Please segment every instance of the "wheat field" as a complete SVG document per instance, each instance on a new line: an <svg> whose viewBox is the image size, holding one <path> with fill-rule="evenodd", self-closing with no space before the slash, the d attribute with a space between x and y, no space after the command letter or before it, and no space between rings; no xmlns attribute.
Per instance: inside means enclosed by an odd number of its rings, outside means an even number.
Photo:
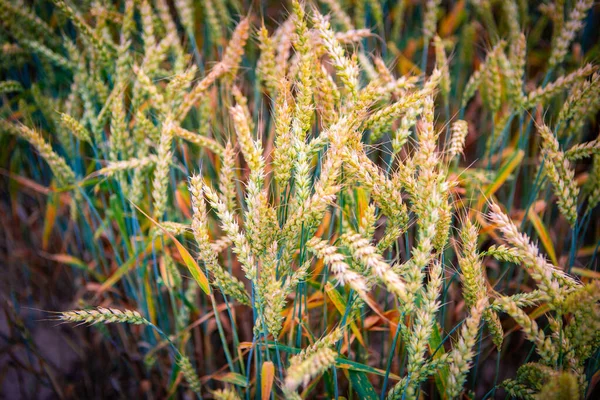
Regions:
<svg viewBox="0 0 600 400"><path fill-rule="evenodd" d="M0 395L7 398L400 399L587 399L600 398L600 132L597 120L600 108L600 7L591 0L313 0L261 1L233 0L0 0L0 190L1 244Z"/></svg>

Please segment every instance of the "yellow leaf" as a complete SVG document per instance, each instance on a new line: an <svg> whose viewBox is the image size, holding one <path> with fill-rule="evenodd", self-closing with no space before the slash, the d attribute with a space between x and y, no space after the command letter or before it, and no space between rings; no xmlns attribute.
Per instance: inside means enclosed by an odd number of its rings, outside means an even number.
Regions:
<svg viewBox="0 0 600 400"><path fill-rule="evenodd" d="M230 383L238 386L245 387L247 386L247 382L246 377L238 373L230 372L226 372L228 373L220 374L213 376L213 379L224 382Z"/></svg>
<svg viewBox="0 0 600 400"><path fill-rule="evenodd" d="M262 366L261 379L261 386L262 400L267 400L270 398L274 379L274 372L275 372L273 363L270 361L265 361Z"/></svg>
<svg viewBox="0 0 600 400"><path fill-rule="evenodd" d="M577 252L577 257L589 257L594 255L595 253L600 252L600 248L595 244L594 245L582 247Z"/></svg>
<svg viewBox="0 0 600 400"><path fill-rule="evenodd" d="M105 278L80 259L68 254L50 254L45 252L41 252L40 255L50 260L86 271L92 275L97 280L101 281Z"/></svg>
<svg viewBox="0 0 600 400"><path fill-rule="evenodd" d="M450 35L455 31L457 26L460 22L465 16L464 8L465 8L465 0L459 0L455 5L451 11L447 15L447 16L440 21L440 27L439 31L441 37L446 37Z"/></svg>
<svg viewBox="0 0 600 400"><path fill-rule="evenodd" d="M340 314L344 316L346 309L346 304L344 300L339 293L328 281L325 286L325 290L328 296ZM363 337L355 322L350 322L350 327L360 344L366 347Z"/></svg>
<svg viewBox="0 0 600 400"><path fill-rule="evenodd" d="M238 347L239 350L248 350L254 347L254 346L253 342L240 342L239 346Z"/></svg>
<svg viewBox="0 0 600 400"><path fill-rule="evenodd" d="M600 272L595 271L583 268L575 267L574 266L571 270L572 273L586 278L596 279L600 279Z"/></svg>
<svg viewBox="0 0 600 400"><path fill-rule="evenodd" d="M551 260L554 265L558 265L558 262L553 244L548 232L545 226L535 211L531 207L528 212L528 216L542 243L547 253Z"/></svg>
<svg viewBox="0 0 600 400"><path fill-rule="evenodd" d="M154 325L156 322L156 313L154 303L154 296L153 296L151 287L149 274L146 273L146 278L144 283L144 287L146 294L146 298L148 311L150 319L150 320Z"/></svg>
<svg viewBox="0 0 600 400"><path fill-rule="evenodd" d="M208 280L194 259L181 243L169 232L156 221L143 211L136 205L132 203L134 207L156 226L163 231L163 233L171 239L175 245L186 266L200 287L206 294L210 294L210 289Z"/></svg>
<svg viewBox="0 0 600 400"><path fill-rule="evenodd" d="M485 190L483 196L481 196L476 209L480 211L483 205L503 184L507 180L511 174L520 164L524 156L524 150L518 150L518 151L513 153L513 154L500 168L493 182L488 185Z"/></svg>
<svg viewBox="0 0 600 400"><path fill-rule="evenodd" d="M55 223L57 214L57 209L59 201L59 197L56 193L52 193L48 198L44 220L44 225L42 239L42 250L48 250L49 238Z"/></svg>
<svg viewBox="0 0 600 400"><path fill-rule="evenodd" d="M135 267L136 263L146 257L146 255L153 251L160 251L162 248L162 241L158 241L155 243L149 242L144 250L140 254L134 255L131 257L123 264L109 277L103 282L101 286L98 290L98 295L115 284L131 269Z"/></svg>

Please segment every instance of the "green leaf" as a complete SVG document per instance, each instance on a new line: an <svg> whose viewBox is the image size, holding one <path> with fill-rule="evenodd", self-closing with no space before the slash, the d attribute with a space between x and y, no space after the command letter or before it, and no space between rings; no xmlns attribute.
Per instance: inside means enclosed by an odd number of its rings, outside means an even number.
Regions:
<svg viewBox="0 0 600 400"><path fill-rule="evenodd" d="M349 370L348 373L350 382L352 386L356 391L359 398L364 399L377 400L378 396L376 392L368 378L365 373Z"/></svg>
<svg viewBox="0 0 600 400"><path fill-rule="evenodd" d="M121 233L123 236L123 241L127 247L129 254L133 254L134 253L132 245L127 234L127 229L124 216L123 211L121 207L121 203L118 201L117 196L114 194L110 196L110 202L109 202L111 214L112 217L117 224Z"/></svg>
<svg viewBox="0 0 600 400"><path fill-rule="evenodd" d="M345 369L358 372L368 373L375 374L381 376L385 376L386 371L346 359L340 356L336 357L336 367L341 369ZM400 376L390 373L389 377L396 380L400 380Z"/></svg>
<svg viewBox="0 0 600 400"><path fill-rule="evenodd" d="M434 359L438 359L443 356L446 352L442 342L442 338L440 334L440 328L438 323L436 322L429 339L429 345L431 353L435 353L433 356ZM443 399L447 399L446 392L445 384L448 380L448 367L444 366L439 369L435 376L435 383L437 388Z"/></svg>

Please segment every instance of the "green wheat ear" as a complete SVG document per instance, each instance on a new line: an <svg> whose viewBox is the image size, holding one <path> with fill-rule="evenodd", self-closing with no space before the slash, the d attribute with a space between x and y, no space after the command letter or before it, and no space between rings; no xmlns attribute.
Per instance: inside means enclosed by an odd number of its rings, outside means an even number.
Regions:
<svg viewBox="0 0 600 400"><path fill-rule="evenodd" d="M178 357L177 363L180 368L183 375L191 390L195 393L199 394L201 389L201 383L199 378L197 374L188 357L182 355Z"/></svg>
<svg viewBox="0 0 600 400"><path fill-rule="evenodd" d="M58 315L58 319L67 322L91 324L127 323L137 325L150 325L150 322L144 318L136 310L122 310L111 308L98 307L97 309L87 310L77 310L62 312Z"/></svg>

